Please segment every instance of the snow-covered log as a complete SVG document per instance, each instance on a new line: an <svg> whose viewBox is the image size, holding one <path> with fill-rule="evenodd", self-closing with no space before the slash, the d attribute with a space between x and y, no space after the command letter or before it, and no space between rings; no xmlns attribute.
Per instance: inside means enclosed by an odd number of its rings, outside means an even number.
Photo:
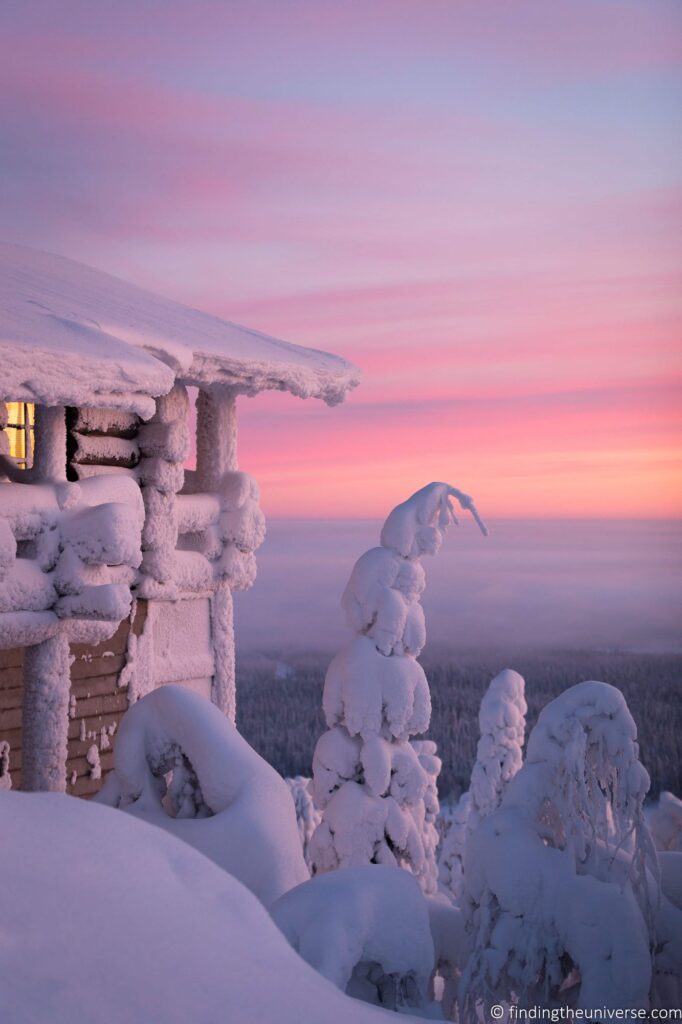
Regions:
<svg viewBox="0 0 682 1024"><path fill-rule="evenodd" d="M62 630L51 638L35 646L28 647L25 653L22 720L22 788L26 790L64 791L66 784L67 739L69 718L70 670L69 642Z"/></svg>
<svg viewBox="0 0 682 1024"><path fill-rule="evenodd" d="M623 697L615 687L599 682L586 682L570 688L543 710L529 739L526 762L504 791L499 808L479 823L466 845L463 904L474 946L461 980L460 1007L465 1019L472 1019L478 1004L487 1014L492 1003L515 1000L524 1005L552 1005L567 999L581 1008L649 1007L654 976L673 978L682 965L682 917L660 891L656 855L641 811L650 780L639 760L636 728Z"/></svg>
<svg viewBox="0 0 682 1024"><path fill-rule="evenodd" d="M523 758L522 751L525 738L525 717L527 709L524 693L524 679L513 670L505 669L492 680L482 700L479 715L480 736L469 790L462 794L453 812L453 819L442 845L439 868L440 883L457 899L461 893L464 852L468 838L481 820L497 809L507 784L521 768Z"/></svg>
<svg viewBox="0 0 682 1024"><path fill-rule="evenodd" d="M480 520L471 499L445 483L431 483L391 512L381 532L381 546L368 551L357 561L341 600L348 623L357 635L332 661L326 675L323 703L328 730L318 741L313 764L315 799L324 817L312 837L310 849L314 871L322 872L341 867L372 863L406 867L418 877L425 892L434 892L437 886L435 821L438 807L435 779L441 765L435 755L435 745L415 747L409 739L427 730L432 707L425 673L416 659L425 641L424 615L419 602L426 581L420 559L439 550L445 529L455 520L451 502L453 495Z"/></svg>
<svg viewBox="0 0 682 1024"><path fill-rule="evenodd" d="M363 866L343 869L307 881L281 896L270 909L273 919L294 949L316 970L340 989L356 997L394 1010L424 1008L428 1001L428 983L434 964L434 949L426 901L416 880L397 868Z"/></svg>
<svg viewBox="0 0 682 1024"><path fill-rule="evenodd" d="M199 849L253 891L267 906L283 893L309 877L299 839L294 806L287 784L245 741L221 711L202 697L182 687L167 685L148 693L134 704L123 717L114 741L114 765L98 798L161 827ZM164 776L172 771L172 778L168 788Z"/></svg>

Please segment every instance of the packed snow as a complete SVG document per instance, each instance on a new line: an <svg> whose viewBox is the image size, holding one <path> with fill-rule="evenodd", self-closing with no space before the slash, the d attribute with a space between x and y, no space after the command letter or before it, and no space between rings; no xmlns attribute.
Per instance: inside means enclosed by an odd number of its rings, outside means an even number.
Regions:
<svg viewBox="0 0 682 1024"><path fill-rule="evenodd" d="M435 960L427 903L416 880L398 868L365 866L340 869L305 882L280 897L271 908L272 917L289 942L305 961L340 989L368 1002L380 1004L390 1009L421 1008L427 1006L429 983Z"/></svg>
<svg viewBox="0 0 682 1024"><path fill-rule="evenodd" d="M0 359L3 369L0 398L52 405L102 406L136 412L146 419L154 413L153 397L168 392L176 379L201 387L220 385L237 386L241 393L252 394L264 389L287 390L301 398L316 397L335 405L359 382L359 370L336 356L284 342L184 306L72 260L4 242L0 247Z"/></svg>
<svg viewBox="0 0 682 1024"><path fill-rule="evenodd" d="M4 833L0 849L0 875L5 883L0 888L0 1002L3 1019L16 1024L111 1024L112 1020L131 1024L209 1022L298 1024L322 1019L330 1024L377 1024L388 1019L383 1011L349 998L309 966L291 948L259 902L238 881L184 842L127 814L64 795L0 793L0 817Z"/></svg>

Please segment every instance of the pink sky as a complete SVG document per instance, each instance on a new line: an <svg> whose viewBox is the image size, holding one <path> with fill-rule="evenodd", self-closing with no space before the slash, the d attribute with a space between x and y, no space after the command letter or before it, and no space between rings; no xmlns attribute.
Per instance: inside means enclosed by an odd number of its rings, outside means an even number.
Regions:
<svg viewBox="0 0 682 1024"><path fill-rule="evenodd" d="M260 478L266 511L273 515L378 515L430 479L444 478L474 493L487 515L679 516L682 504L680 483L681 251L679 110L682 104L682 8L672 0L479 0L430 2L337 0L137 3L127 0L58 4L26 1L0 10L0 231L5 237L72 256L195 305L294 341L339 352L363 367L365 382L344 407L331 410L278 395L242 401L241 464Z"/></svg>

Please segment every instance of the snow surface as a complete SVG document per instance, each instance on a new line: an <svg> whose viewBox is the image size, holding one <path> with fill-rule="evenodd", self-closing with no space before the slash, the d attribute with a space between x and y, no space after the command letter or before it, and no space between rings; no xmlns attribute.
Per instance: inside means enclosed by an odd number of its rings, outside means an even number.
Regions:
<svg viewBox="0 0 682 1024"><path fill-rule="evenodd" d="M427 1003L427 989L435 958L427 903L415 878L398 868L365 866L342 869L308 880L280 897L271 908L272 917L295 950L312 966L340 989L348 991L369 1002L379 1002L391 1009L405 1006L420 1007Z"/></svg>
<svg viewBox="0 0 682 1024"><path fill-rule="evenodd" d="M219 385L235 386L241 393L252 394L265 389L287 390L301 398L316 397L335 405L359 382L359 370L338 357L278 340L171 301L72 260L4 242L0 246L0 362L3 368L0 398L52 405L104 406L137 412L146 419L155 412L152 397L168 392L176 379L204 388Z"/></svg>
<svg viewBox="0 0 682 1024"><path fill-rule="evenodd" d="M249 746L222 712L205 698L180 686L165 685L141 698L124 714L114 740L114 764L98 799L151 822L196 847L252 890L266 905L310 876L302 853L293 801L286 782ZM164 776L169 770L174 772L168 793ZM166 795L170 795L172 816L168 813Z"/></svg>
<svg viewBox="0 0 682 1024"><path fill-rule="evenodd" d="M383 1010L349 999L297 957L259 902L240 883L185 843L128 815L65 795L0 793L0 819L4 833L0 849L0 1001L3 1019L14 1024L112 1024L186 1024L190 1021L203 1024L300 1024L319 1020L334 1024L378 1024L389 1019Z"/></svg>

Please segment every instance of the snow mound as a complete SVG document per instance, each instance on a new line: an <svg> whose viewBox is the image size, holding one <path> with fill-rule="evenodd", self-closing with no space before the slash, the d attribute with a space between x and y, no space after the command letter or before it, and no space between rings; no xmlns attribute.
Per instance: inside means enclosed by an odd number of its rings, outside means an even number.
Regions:
<svg viewBox="0 0 682 1024"><path fill-rule="evenodd" d="M349 999L297 957L258 901L242 885L196 851L167 834L126 815L62 794L0 793L0 819L4 836L0 848L0 998L3 1018L13 1024L67 1024L71 1022L143 1024L229 1021L233 1024L295 1024L322 1019L332 1024L370 1024L389 1019L379 1010Z"/></svg>
<svg viewBox="0 0 682 1024"><path fill-rule="evenodd" d="M309 877L300 843L293 800L286 782L252 749L218 708L201 696L180 686L164 685L141 698L123 716L114 741L114 767L97 799L155 824L200 850L249 888L267 906L281 894ZM164 776L171 771L173 776L167 786Z"/></svg>
<svg viewBox="0 0 682 1024"><path fill-rule="evenodd" d="M302 398L317 397L332 405L343 400L348 390L359 384L358 368L333 355L280 341L158 296L88 266L61 257L4 242L0 246L0 360L3 370L0 398L51 405L103 406L134 411L147 418L155 412L152 397L168 392L176 380L201 387L220 385L236 386L241 393L252 394L265 389L286 390Z"/></svg>
<svg viewBox="0 0 682 1024"><path fill-rule="evenodd" d="M292 946L307 962L339 988L367 1001L380 1003L389 1009L424 1006L427 1001L428 982L434 966L434 950L426 901L416 880L408 873L397 868L365 866L337 870L311 879L282 896L271 908L273 919Z"/></svg>

